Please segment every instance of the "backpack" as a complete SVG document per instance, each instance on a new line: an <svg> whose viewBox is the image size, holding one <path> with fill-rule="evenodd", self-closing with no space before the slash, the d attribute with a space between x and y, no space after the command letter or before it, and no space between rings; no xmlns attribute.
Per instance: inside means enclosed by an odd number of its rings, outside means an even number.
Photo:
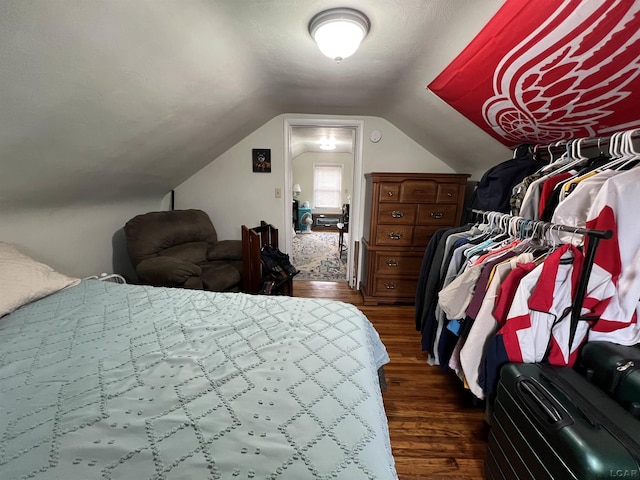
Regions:
<svg viewBox="0 0 640 480"><path fill-rule="evenodd" d="M282 279L294 276L299 272L291 263L288 255L283 253L278 248L271 245L264 245L261 250L261 259L265 272L277 279Z"/></svg>

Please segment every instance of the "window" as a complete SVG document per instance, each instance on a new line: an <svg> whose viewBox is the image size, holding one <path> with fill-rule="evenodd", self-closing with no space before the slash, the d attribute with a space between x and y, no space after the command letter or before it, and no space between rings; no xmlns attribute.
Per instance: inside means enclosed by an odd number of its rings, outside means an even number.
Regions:
<svg viewBox="0 0 640 480"><path fill-rule="evenodd" d="M314 164L314 207L319 208L340 208L342 203L341 199L342 187L342 165L334 164Z"/></svg>

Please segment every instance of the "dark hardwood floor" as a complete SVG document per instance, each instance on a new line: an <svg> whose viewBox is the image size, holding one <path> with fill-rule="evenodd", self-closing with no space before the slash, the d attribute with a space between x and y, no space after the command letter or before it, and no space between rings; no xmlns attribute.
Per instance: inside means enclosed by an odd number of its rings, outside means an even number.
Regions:
<svg viewBox="0 0 640 480"><path fill-rule="evenodd" d="M333 299L356 305L373 323L388 351L391 362L384 367L388 388L383 397L389 425L391 442L397 470L400 480L423 480L482 479L488 427L483 420L484 410L481 406L472 405L469 394L452 372L442 372L439 367L429 366L420 347L420 334L415 330L414 317L414 307L404 305L364 306L360 294L345 283L294 281L293 288L294 296Z"/></svg>

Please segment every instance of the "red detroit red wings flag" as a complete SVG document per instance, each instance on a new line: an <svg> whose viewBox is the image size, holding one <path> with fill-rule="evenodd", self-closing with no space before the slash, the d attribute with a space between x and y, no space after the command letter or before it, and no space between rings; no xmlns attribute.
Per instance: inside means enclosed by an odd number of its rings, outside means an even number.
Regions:
<svg viewBox="0 0 640 480"><path fill-rule="evenodd" d="M640 2L627 0L550 0L538 1L508 0L477 36L447 68L428 85L429 89L462 114L504 144L511 147L521 143L546 143L573 138L609 135L615 131L640 127Z"/></svg>

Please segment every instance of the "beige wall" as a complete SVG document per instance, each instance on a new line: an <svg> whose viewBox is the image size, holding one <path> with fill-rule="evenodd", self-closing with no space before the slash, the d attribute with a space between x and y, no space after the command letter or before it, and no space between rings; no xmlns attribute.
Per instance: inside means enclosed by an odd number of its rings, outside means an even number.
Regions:
<svg viewBox="0 0 640 480"><path fill-rule="evenodd" d="M168 209L168 195L161 198L127 199L117 203L98 205L87 204L79 199L75 206L18 210L0 213L0 241L13 243L26 254L68 275L84 277L105 272L118 272L132 279L134 274L128 260L122 227L132 216L150 211ZM263 219L282 229L285 224L284 198L275 198L275 188L284 188L284 118L304 118L309 116L288 114L277 116L252 133L175 189L175 208L200 208L209 213L221 239L240 239L242 223L254 227ZM385 120L377 117L347 117L364 121L363 171L452 172L450 168ZM251 152L253 148L271 148L272 173L252 173ZM374 144L368 140L369 131L376 129L382 131L382 141Z"/></svg>
<svg viewBox="0 0 640 480"><path fill-rule="evenodd" d="M221 239L241 239L241 225L257 226L261 219L273 224L281 230L285 224L284 198L275 198L275 188L284 188L284 118L346 118L364 121L363 172L379 171L453 173L452 169L419 145L390 123L380 117L351 117L283 114L272 119L176 188L175 208L200 208L209 213ZM271 148L272 173L252 173L251 154L253 148ZM377 143L370 142L368 138L371 130L380 130L383 138Z"/></svg>
<svg viewBox="0 0 640 480"><path fill-rule="evenodd" d="M69 207L22 210L0 214L0 241L12 243L22 252L62 273L80 278L105 272L110 273L115 272L123 274L130 280L134 279L135 275L128 259L122 228L129 219L138 214L161 209L161 198L156 199L139 199L104 205L87 205L81 204Z"/></svg>

